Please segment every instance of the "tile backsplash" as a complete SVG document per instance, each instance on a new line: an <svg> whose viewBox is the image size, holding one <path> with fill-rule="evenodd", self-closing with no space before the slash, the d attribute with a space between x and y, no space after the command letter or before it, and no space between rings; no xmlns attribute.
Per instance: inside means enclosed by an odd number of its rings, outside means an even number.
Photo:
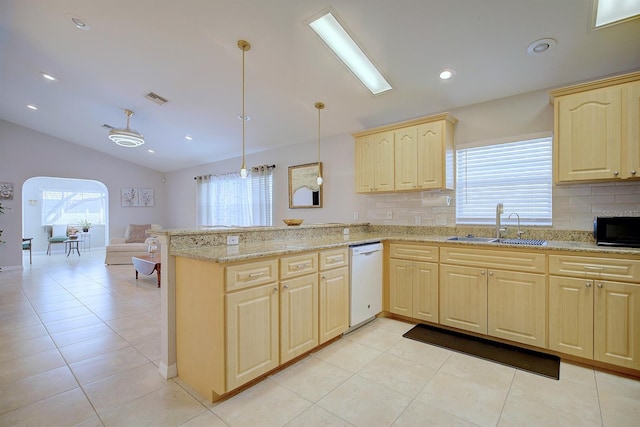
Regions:
<svg viewBox="0 0 640 427"><path fill-rule="evenodd" d="M562 230L591 230L594 216L640 216L640 181L621 183L575 184L555 185L553 189L553 229ZM436 191L434 192L395 193L366 196L366 217L361 219L373 224L392 225L455 226L455 191Z"/></svg>

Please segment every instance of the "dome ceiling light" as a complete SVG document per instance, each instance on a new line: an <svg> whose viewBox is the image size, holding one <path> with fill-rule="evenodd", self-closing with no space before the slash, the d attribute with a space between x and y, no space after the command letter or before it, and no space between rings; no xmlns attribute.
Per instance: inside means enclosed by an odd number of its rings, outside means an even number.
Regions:
<svg viewBox="0 0 640 427"><path fill-rule="evenodd" d="M130 119L134 114L134 112L128 109L124 109L125 113L127 116L127 121L126 128L122 129L114 128L110 130L109 135L109 139L117 144L121 146L130 148L139 146L145 143L143 135L129 127Z"/></svg>

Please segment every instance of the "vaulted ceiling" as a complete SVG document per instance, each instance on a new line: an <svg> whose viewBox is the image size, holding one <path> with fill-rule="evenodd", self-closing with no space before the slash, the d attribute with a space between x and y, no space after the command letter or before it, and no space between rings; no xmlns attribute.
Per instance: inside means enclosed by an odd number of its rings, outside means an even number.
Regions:
<svg viewBox="0 0 640 427"><path fill-rule="evenodd" d="M323 101L322 136L337 135L444 111L484 101L640 69L640 19L592 31L592 0L331 0L135 0L0 0L0 118L5 120L160 171L166 172L241 155L241 76L242 54L236 42L243 38L253 45L246 55L246 128L247 153L281 146L317 140L317 101ZM324 45L306 23L330 7L393 86L392 91L376 96L370 94ZM103 126L125 127L125 107L134 111L130 126L144 134L146 143L138 148L120 148L107 138L109 129ZM537 39L553 38L557 45L542 55L527 54L527 47ZM439 81L437 74L442 67L453 67L457 74L448 82ZM144 97L151 91L170 101L160 106ZM72 21L72 16L83 20L90 30L79 30ZM57 77L56 83L42 79L42 71ZM38 107L37 112L27 108L27 103Z"/></svg>

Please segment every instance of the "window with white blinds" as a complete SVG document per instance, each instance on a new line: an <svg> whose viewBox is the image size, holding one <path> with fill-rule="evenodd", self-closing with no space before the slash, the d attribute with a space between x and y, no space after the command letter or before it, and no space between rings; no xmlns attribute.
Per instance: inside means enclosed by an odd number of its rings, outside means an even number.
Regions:
<svg viewBox="0 0 640 427"><path fill-rule="evenodd" d="M456 220L458 224L495 224L496 203L504 203L504 221L511 212L519 214L522 225L552 225L552 141L549 137L523 141L460 149L456 151L457 165Z"/></svg>

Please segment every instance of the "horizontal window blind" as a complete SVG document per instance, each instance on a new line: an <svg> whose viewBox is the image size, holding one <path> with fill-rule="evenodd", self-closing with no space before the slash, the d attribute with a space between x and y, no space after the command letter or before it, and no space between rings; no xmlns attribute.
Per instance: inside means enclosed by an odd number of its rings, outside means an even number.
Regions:
<svg viewBox="0 0 640 427"><path fill-rule="evenodd" d="M504 221L510 213L515 212L520 216L521 225L552 225L552 150L551 137L522 141L462 149L457 150L457 170L456 221L460 224L495 224L496 203L504 203Z"/></svg>

